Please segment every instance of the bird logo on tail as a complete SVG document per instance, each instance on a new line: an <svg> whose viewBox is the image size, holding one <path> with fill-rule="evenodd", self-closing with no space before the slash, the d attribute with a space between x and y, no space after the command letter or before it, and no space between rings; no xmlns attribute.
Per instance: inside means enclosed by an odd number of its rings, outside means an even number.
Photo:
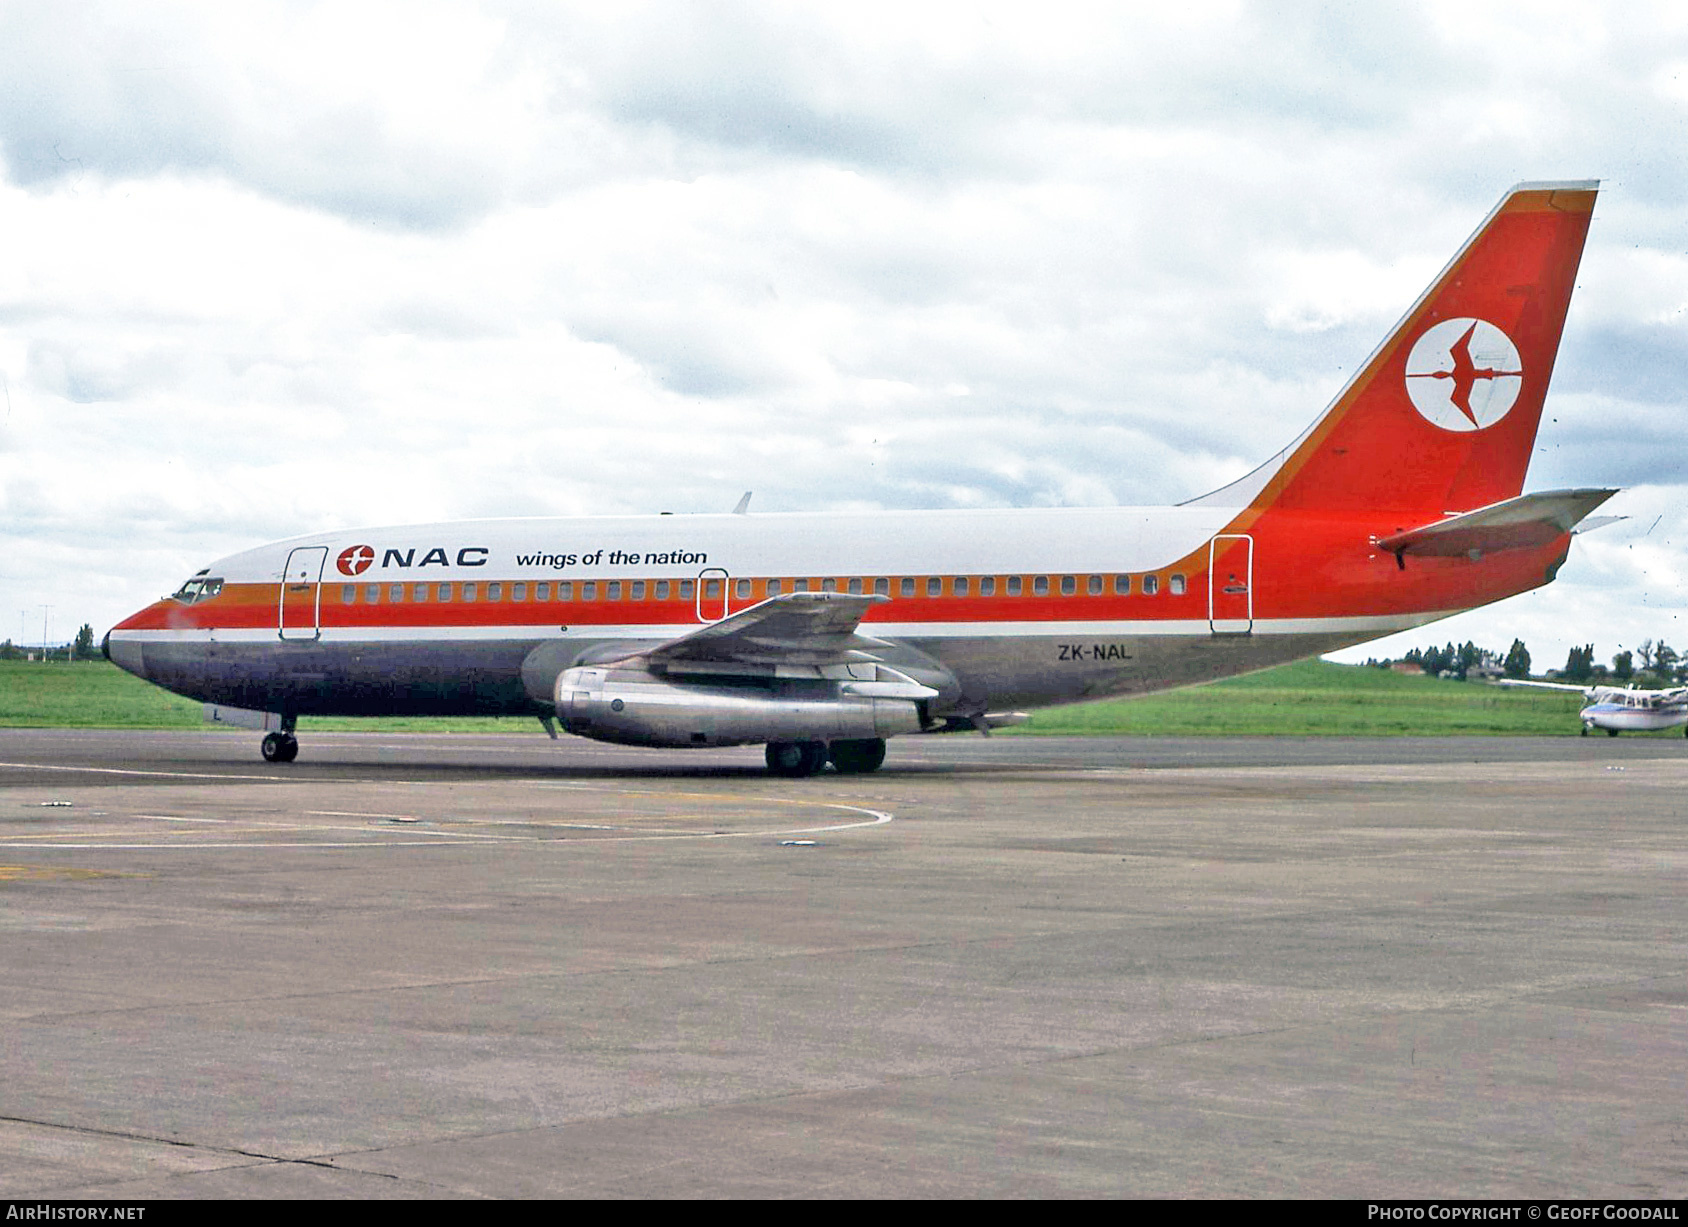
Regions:
<svg viewBox="0 0 1688 1227"><path fill-rule="evenodd" d="M1517 400L1522 387L1523 369L1518 350L1506 333L1487 321L1467 317L1445 320L1426 330L1415 343L1406 362L1405 383L1410 399L1420 415L1439 428L1451 431L1484 430L1504 418Z"/></svg>

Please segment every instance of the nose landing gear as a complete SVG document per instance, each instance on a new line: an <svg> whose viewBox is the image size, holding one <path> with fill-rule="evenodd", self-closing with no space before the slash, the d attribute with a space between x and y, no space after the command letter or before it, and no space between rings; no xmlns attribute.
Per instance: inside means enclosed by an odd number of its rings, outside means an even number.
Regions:
<svg viewBox="0 0 1688 1227"><path fill-rule="evenodd" d="M271 763L286 763L294 761L298 757L299 745L294 733L296 718L291 715L282 715L280 730L267 733L261 744L261 753L265 761Z"/></svg>
<svg viewBox="0 0 1688 1227"><path fill-rule="evenodd" d="M261 752L265 762L278 763L292 762L297 757L299 748L296 737L291 733L279 733L273 732L266 735L261 744Z"/></svg>

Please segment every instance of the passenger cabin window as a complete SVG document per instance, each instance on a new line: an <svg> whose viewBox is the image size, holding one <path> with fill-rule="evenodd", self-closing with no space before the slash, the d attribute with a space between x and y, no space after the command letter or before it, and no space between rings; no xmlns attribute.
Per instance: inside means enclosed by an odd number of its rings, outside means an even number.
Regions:
<svg viewBox="0 0 1688 1227"><path fill-rule="evenodd" d="M913 597L915 594L915 589L916 581L911 577L903 577L900 582L900 595L904 597Z"/></svg>
<svg viewBox="0 0 1688 1227"><path fill-rule="evenodd" d="M487 586L487 600L494 602L501 601L503 588L502 584L498 582L489 582Z"/></svg>
<svg viewBox="0 0 1688 1227"><path fill-rule="evenodd" d="M1099 575L1090 575L1087 581L1087 595L1101 595L1104 590L1104 586L1103 577Z"/></svg>
<svg viewBox="0 0 1688 1227"><path fill-rule="evenodd" d="M824 592L837 592L837 581L832 578L823 578L821 589Z"/></svg>
<svg viewBox="0 0 1688 1227"><path fill-rule="evenodd" d="M1157 576L1153 575L1146 575L1143 579L1142 587L1144 595L1153 595L1157 594L1159 585Z"/></svg>
<svg viewBox="0 0 1688 1227"><path fill-rule="evenodd" d="M617 601L622 598L622 583L619 581L612 581L607 584L606 600Z"/></svg>
<svg viewBox="0 0 1688 1227"><path fill-rule="evenodd" d="M848 592L851 594L861 594L863 591L863 581L859 578L853 578L848 581Z"/></svg>
<svg viewBox="0 0 1688 1227"><path fill-rule="evenodd" d="M632 585L631 600L639 601L644 599L646 594L646 581L635 581Z"/></svg>
<svg viewBox="0 0 1688 1227"><path fill-rule="evenodd" d="M1126 574L1120 574L1115 576L1114 581L1114 592L1118 595L1128 595L1131 590L1131 585L1130 576Z"/></svg>
<svg viewBox="0 0 1688 1227"><path fill-rule="evenodd" d="M736 590L738 598L743 599L747 599L751 597L752 593L752 582L748 579L740 579L736 581Z"/></svg>
<svg viewBox="0 0 1688 1227"><path fill-rule="evenodd" d="M809 590L809 580L805 578L800 578L793 581L793 590L797 592L805 592Z"/></svg>
<svg viewBox="0 0 1688 1227"><path fill-rule="evenodd" d="M380 596L380 584L370 584L365 586L365 599L368 604L378 604Z"/></svg>
<svg viewBox="0 0 1688 1227"><path fill-rule="evenodd" d="M1076 594L1077 588L1076 577L1068 575L1061 577L1060 589L1063 596L1072 596Z"/></svg>
<svg viewBox="0 0 1688 1227"><path fill-rule="evenodd" d="M969 595L969 589L970 585L968 577L958 577L952 581L952 594L957 597L965 597Z"/></svg>
<svg viewBox="0 0 1688 1227"><path fill-rule="evenodd" d="M582 582L581 589L581 599L584 601L594 601L597 597L597 585L595 581Z"/></svg>
<svg viewBox="0 0 1688 1227"><path fill-rule="evenodd" d="M927 579L926 594L929 597L938 597L942 595L942 588L943 582L940 577L931 577Z"/></svg>
<svg viewBox="0 0 1688 1227"><path fill-rule="evenodd" d="M890 585L888 578L881 577L875 579L873 585L874 593L878 595L889 595Z"/></svg>
<svg viewBox="0 0 1688 1227"><path fill-rule="evenodd" d="M980 581L979 594L984 597L994 596L996 589L996 578L993 576L984 576Z"/></svg>
<svg viewBox="0 0 1688 1227"><path fill-rule="evenodd" d="M391 603L403 603L405 587L402 583L394 583L389 586L388 598Z"/></svg>
<svg viewBox="0 0 1688 1227"><path fill-rule="evenodd" d="M467 582L462 585L462 600L465 602L475 602L478 598L478 587L476 583L472 582Z"/></svg>
<svg viewBox="0 0 1688 1227"><path fill-rule="evenodd" d="M695 588L693 580L682 580L680 586L680 598L683 600L689 600L693 598Z"/></svg>
<svg viewBox="0 0 1688 1227"><path fill-rule="evenodd" d="M342 585L341 598L343 604L351 605L355 603L357 590L357 585L346 584Z"/></svg>
<svg viewBox="0 0 1688 1227"><path fill-rule="evenodd" d="M778 579L772 579L768 581L767 592L770 597L780 595L782 588L782 582Z"/></svg>
<svg viewBox="0 0 1688 1227"><path fill-rule="evenodd" d="M1007 578L1007 595L1012 596L1018 596L1022 594L1022 577L1018 576L1011 576Z"/></svg>
<svg viewBox="0 0 1688 1227"><path fill-rule="evenodd" d="M519 582L512 585L512 600L516 602L525 602L527 599L528 584Z"/></svg>
<svg viewBox="0 0 1688 1227"><path fill-rule="evenodd" d="M449 583L442 583L437 586L437 600L442 603L450 602L452 599L452 585Z"/></svg>
<svg viewBox="0 0 1688 1227"><path fill-rule="evenodd" d="M413 584L412 597L415 602L426 603L428 599L429 586L425 583Z"/></svg>
<svg viewBox="0 0 1688 1227"><path fill-rule="evenodd" d="M572 582L568 581L564 581L557 584L557 600L562 601L572 601L574 594L574 586Z"/></svg>
<svg viewBox="0 0 1688 1227"><path fill-rule="evenodd" d="M655 598L658 600L665 600L669 599L670 593L670 582L666 580L656 581L655 588Z"/></svg>
<svg viewBox="0 0 1688 1227"><path fill-rule="evenodd" d="M1186 590L1186 579L1185 575L1176 573L1170 576L1170 593L1173 595L1183 595Z"/></svg>
<svg viewBox="0 0 1688 1227"><path fill-rule="evenodd" d="M1044 596L1048 595L1049 589L1049 577L1040 575L1033 578L1033 591L1035 596Z"/></svg>
<svg viewBox="0 0 1688 1227"><path fill-rule="evenodd" d="M719 598L721 594L721 581L718 579L710 579L705 582L705 590L704 594L706 598L711 599Z"/></svg>

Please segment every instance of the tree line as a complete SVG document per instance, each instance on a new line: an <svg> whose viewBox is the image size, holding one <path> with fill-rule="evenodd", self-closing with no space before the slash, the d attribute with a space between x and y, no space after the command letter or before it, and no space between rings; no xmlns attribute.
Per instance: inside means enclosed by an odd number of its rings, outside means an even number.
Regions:
<svg viewBox="0 0 1688 1227"><path fill-rule="evenodd" d="M1661 687L1688 683L1688 658L1662 640L1645 639L1637 648L1620 650L1611 659L1610 665L1596 662L1592 644L1571 647L1564 668L1546 671L1548 677L1580 684L1614 683ZM1430 675L1465 680L1472 676L1503 676L1519 680L1531 677L1532 657L1522 639L1515 639L1505 655L1478 647L1471 640L1456 647L1452 642L1443 647L1414 648L1397 661L1372 660L1367 663L1387 668L1397 663L1413 665Z"/></svg>
<svg viewBox="0 0 1688 1227"><path fill-rule="evenodd" d="M46 660L91 660L99 656L92 627L84 623L70 643L45 648L14 644L9 638L0 643L0 660L41 659L44 651Z"/></svg>

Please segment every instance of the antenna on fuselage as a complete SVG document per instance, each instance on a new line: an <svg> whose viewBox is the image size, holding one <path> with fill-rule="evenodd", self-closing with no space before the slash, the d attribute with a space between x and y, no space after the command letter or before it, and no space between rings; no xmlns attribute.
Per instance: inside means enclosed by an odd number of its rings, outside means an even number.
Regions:
<svg viewBox="0 0 1688 1227"><path fill-rule="evenodd" d="M748 508L752 495L753 491L746 491L742 496L733 510L733 514L739 515L743 515L747 514Z"/></svg>

